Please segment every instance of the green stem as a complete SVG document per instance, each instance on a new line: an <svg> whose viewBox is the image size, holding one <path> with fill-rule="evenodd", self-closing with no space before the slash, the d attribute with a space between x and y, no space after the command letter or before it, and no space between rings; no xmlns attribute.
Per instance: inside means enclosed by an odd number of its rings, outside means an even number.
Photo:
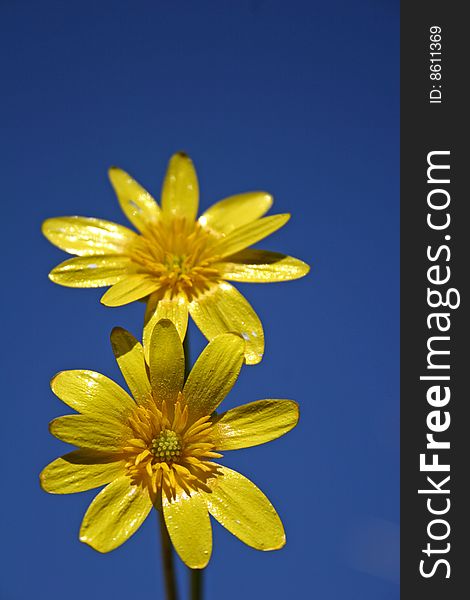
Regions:
<svg viewBox="0 0 470 600"><path fill-rule="evenodd" d="M199 569L191 569L191 600L202 600L203 594L202 596L203 580L203 570Z"/></svg>
<svg viewBox="0 0 470 600"><path fill-rule="evenodd" d="M173 555L173 551L166 525L164 521L163 510L159 510L160 526L162 553L162 563L165 582L166 600L177 600L178 597L174 567Z"/></svg>
<svg viewBox="0 0 470 600"><path fill-rule="evenodd" d="M202 600L203 576L203 571L199 569L190 569L190 596L191 600ZM190 360L189 330L187 332L183 344L185 359L185 381L189 374L191 365Z"/></svg>

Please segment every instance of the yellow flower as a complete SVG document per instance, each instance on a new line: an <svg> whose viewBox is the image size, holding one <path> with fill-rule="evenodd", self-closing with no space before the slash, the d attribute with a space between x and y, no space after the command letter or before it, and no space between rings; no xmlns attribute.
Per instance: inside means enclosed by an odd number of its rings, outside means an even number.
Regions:
<svg viewBox="0 0 470 600"><path fill-rule="evenodd" d="M62 263L52 270L49 276L55 283L72 287L93 287L112 286L102 297L102 303L108 306L119 306L147 297L144 337L144 347L147 355L150 335L155 324L164 317L174 321L180 336L184 340L189 313L205 336L210 340L222 333L233 331L241 334L246 342L246 363L255 364L261 360L264 350L264 333L258 317L248 302L228 281L264 283L296 279L307 274L310 267L301 261L283 254L248 248L283 226L291 215L283 214L263 217L272 204L272 196L263 192L252 192L229 197L215 204L197 219L199 194L197 177L191 159L180 152L171 158L162 189L162 207L128 174L117 168L110 169L109 176L123 211L139 233L109 221L83 217L66 217L47 219L43 225L43 234L54 244L67 252L78 256Z"/></svg>
<svg viewBox="0 0 470 600"><path fill-rule="evenodd" d="M52 391L66 404L80 413L57 418L49 425L53 436L80 448L47 465L41 474L41 485L45 491L57 494L79 492L108 484L94 499L84 517L79 538L100 552L111 551L127 540L139 527L154 506L162 511L173 545L183 561L192 568L203 568L210 561L212 536L209 514L245 543L259 550L279 549L286 542L283 526L275 510L263 493L249 480L240 474L213 461L221 456L220 451L251 447L276 439L294 427L298 419L297 403L289 400L263 400L240 406L218 415L214 412L235 383L244 359L244 341L236 334L222 334L209 343L184 382L185 359L182 345L174 325L168 320L162 320L155 327L150 340L150 360L147 368L142 347L125 329L113 329L111 340L117 361L133 397L111 380L96 372L81 370L60 372L51 382Z"/></svg>

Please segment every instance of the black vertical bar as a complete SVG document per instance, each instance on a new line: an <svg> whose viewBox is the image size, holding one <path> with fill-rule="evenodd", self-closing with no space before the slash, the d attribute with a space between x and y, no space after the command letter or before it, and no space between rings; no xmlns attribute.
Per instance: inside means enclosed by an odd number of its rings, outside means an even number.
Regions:
<svg viewBox="0 0 470 600"><path fill-rule="evenodd" d="M465 95L470 73L469 64L470 25L463 15L467 5L462 2L420 0L401 3L401 524L401 599L406 600L462 599L470 596L467 580L470 573L469 557L470 527L470 423L468 406L470 402L470 349L468 319L468 282L470 278L470 199L469 103ZM443 300L456 307L440 305L439 291ZM438 166L427 173L430 162ZM438 349L450 354L431 354ZM429 470L434 459L437 470ZM445 377L450 379L419 379ZM420 467L420 455L425 456ZM439 441L443 446L432 447Z"/></svg>

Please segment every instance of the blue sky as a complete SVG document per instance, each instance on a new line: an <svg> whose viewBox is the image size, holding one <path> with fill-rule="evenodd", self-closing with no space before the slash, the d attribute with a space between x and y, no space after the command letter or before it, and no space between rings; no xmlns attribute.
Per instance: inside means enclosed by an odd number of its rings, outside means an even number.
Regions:
<svg viewBox="0 0 470 600"><path fill-rule="evenodd" d="M125 222L105 173L113 163L127 170L158 197L169 155L183 149L194 159L200 181L202 210L225 195L262 188L275 195L274 212L292 212L292 220L262 246L286 252L313 264L309 278L285 284L239 285L262 319L266 333L266 354L261 365L245 368L224 407L269 397L295 398L301 405L301 423L291 434L266 446L226 454L226 463L254 480L272 500L284 522L289 543L281 552L259 553L246 547L219 526L214 524L214 554L207 572L207 599L311 597L326 600L398 600L399 449L398 443L399 203L399 17L397 0L319 1L127 1L4 1L0 3L2 94L1 128L4 288L3 430L2 559L2 600L108 598L163 597L155 514L127 544L110 555L100 555L77 541L79 522L95 492L53 497L39 490L38 472L66 448L47 433L47 421L68 411L50 392L48 380L57 370L89 367L121 381L109 344L109 332L118 324L139 335L144 314L141 303L113 310L99 304L100 290L71 290L50 284L46 273L66 256L41 237L40 224L45 217L78 214ZM193 353L204 346L200 333L191 327ZM185 568L179 568L181 584L186 585Z"/></svg>

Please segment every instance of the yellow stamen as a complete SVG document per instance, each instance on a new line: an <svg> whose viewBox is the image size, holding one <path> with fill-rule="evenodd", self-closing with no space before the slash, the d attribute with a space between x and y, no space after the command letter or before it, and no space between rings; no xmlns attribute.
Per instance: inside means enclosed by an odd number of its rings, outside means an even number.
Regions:
<svg viewBox="0 0 470 600"><path fill-rule="evenodd" d="M211 437L212 427L209 416L202 417L193 423L188 422L188 409L181 392L170 413L166 402L150 402L144 406L137 407L127 420L132 432L132 438L126 440L122 450L125 456L127 472L135 484L147 487L155 501L162 493L170 500L176 498L177 494L183 492L189 495L196 490L210 491L207 481L218 475L217 466L210 459L219 457Z"/></svg>
<svg viewBox="0 0 470 600"><path fill-rule="evenodd" d="M162 295L176 296L182 294L190 301L199 294L208 289L210 283L220 281L220 272L212 265L220 258L215 255L214 249L217 239L197 223L188 223L183 219L175 218L168 222L163 217L159 222L148 227L135 241L129 251L129 256L139 270L155 277L158 281Z"/></svg>

